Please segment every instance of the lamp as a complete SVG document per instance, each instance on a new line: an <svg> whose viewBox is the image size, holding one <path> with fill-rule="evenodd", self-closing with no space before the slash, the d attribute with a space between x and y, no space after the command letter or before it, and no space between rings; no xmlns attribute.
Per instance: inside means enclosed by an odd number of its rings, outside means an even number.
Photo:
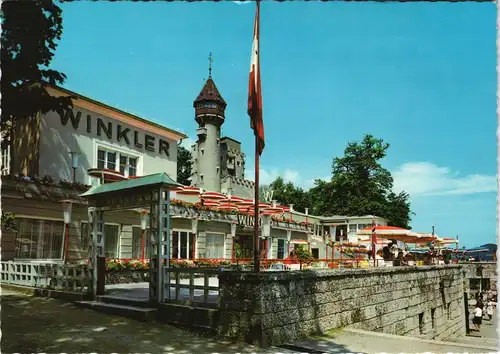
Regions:
<svg viewBox="0 0 500 354"><path fill-rule="evenodd" d="M69 153L71 156L72 161L73 177L73 183L77 182L76 181L76 171L78 167L78 165L80 153L75 151L70 151Z"/></svg>
<svg viewBox="0 0 500 354"><path fill-rule="evenodd" d="M236 229L237 225L235 221L232 221L230 225L231 233L232 239L233 237L232 244L232 250L231 261L234 262L235 260L235 243Z"/></svg>
<svg viewBox="0 0 500 354"><path fill-rule="evenodd" d="M236 230L237 226L236 222L232 221L234 222L231 222L231 236L234 238L236 235Z"/></svg>
<svg viewBox="0 0 500 354"><path fill-rule="evenodd" d="M149 212L146 210L142 210L140 213L140 222L141 230L144 231L147 229L148 219L149 219L148 216Z"/></svg>
<svg viewBox="0 0 500 354"><path fill-rule="evenodd" d="M72 213L72 203L74 203L70 200L63 200L59 202L61 202L63 207L63 215L65 227L65 236L64 255L64 260L65 264L67 262L67 258L69 241L69 224L71 223Z"/></svg>
<svg viewBox="0 0 500 354"><path fill-rule="evenodd" d="M264 214L260 217L262 217L262 234L263 238L270 237L271 216L270 214Z"/></svg>
<svg viewBox="0 0 500 354"><path fill-rule="evenodd" d="M61 201L63 208L64 223L67 224L71 223L72 211L72 203L74 203L70 200L63 200Z"/></svg>
<svg viewBox="0 0 500 354"><path fill-rule="evenodd" d="M198 226L199 219L195 217L191 219L191 231L193 234L197 234Z"/></svg>
<svg viewBox="0 0 500 354"><path fill-rule="evenodd" d="M148 220L148 214L149 214L148 210L143 210L139 211L140 215L141 236L141 260L144 261L145 257L145 232L147 228Z"/></svg>

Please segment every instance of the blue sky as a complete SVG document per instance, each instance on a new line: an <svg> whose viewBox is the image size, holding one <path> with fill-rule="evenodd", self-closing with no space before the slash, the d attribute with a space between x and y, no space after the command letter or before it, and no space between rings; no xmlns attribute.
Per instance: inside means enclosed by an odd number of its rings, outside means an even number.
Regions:
<svg viewBox="0 0 500 354"><path fill-rule="evenodd" d="M396 190L404 189L411 194L414 213L413 230L429 232L434 223L439 236L453 237L458 234L466 247L496 241L496 100L495 3L384 3L264 2L261 7L261 57L266 145L261 161L263 182L270 182L278 175L308 188L314 179L330 177L332 157L342 155L347 142L362 139L363 134L370 133L392 144L383 165L394 174ZM184 132L194 139L196 130L192 104L208 75L208 52L214 53L213 78L228 104L223 133L241 141L247 157L248 173L252 176L254 139L246 113L249 64L255 4L164 2L135 3L73 2L63 4L64 30L52 67L67 74L66 88Z"/></svg>

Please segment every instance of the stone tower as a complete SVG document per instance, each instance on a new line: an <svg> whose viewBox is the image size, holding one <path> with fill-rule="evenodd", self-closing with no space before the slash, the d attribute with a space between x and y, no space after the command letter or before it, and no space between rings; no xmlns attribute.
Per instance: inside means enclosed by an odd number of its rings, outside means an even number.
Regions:
<svg viewBox="0 0 500 354"><path fill-rule="evenodd" d="M226 103L219 92L211 76L211 67L210 74L200 93L194 102L195 114L195 119L198 124L197 133L198 139L192 147L192 170L191 185L199 187L209 191L213 191L220 192L221 186L221 170L220 129L225 119L225 113Z"/></svg>

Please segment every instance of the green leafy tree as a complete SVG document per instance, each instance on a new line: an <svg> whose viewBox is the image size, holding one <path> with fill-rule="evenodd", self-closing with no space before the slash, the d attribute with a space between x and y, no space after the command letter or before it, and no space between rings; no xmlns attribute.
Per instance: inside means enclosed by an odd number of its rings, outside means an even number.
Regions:
<svg viewBox="0 0 500 354"><path fill-rule="evenodd" d="M397 194L392 191L393 185L393 179L390 172L381 165L380 160L385 157L390 146L381 139L377 139L370 135L366 135L361 142L350 142L344 152L344 157L334 158L332 166L332 178L330 182L316 181L315 187L310 190L310 197L314 206L314 212L320 215L375 215L387 218L391 225L410 229L411 213L409 195L404 192Z"/></svg>
<svg viewBox="0 0 500 354"><path fill-rule="evenodd" d="M311 262L313 258L312 253L303 245L298 245L292 252L292 257L298 260L300 265L300 270L302 270L302 266L303 264L307 264Z"/></svg>
<svg viewBox="0 0 500 354"><path fill-rule="evenodd" d="M191 160L192 156L190 152L185 148L179 145L177 153L177 181L182 184L186 186L190 186L191 168Z"/></svg>
<svg viewBox="0 0 500 354"><path fill-rule="evenodd" d="M294 184L290 182L286 183L284 182L283 178L279 177L271 183L269 187L273 190L273 199L277 200L281 205L288 205L292 204L294 205L293 209L299 212L305 212L306 207L311 208L310 199L308 192L299 187L294 186Z"/></svg>
<svg viewBox="0 0 500 354"><path fill-rule="evenodd" d="M62 73L48 68L55 53L57 42L61 37L63 28L62 21L62 10L51 0L14 0L2 2L0 17L2 22L1 53L1 66L2 70L1 85L2 99L1 122L1 128L4 141L8 142L10 136L14 133L16 119L35 118L38 114L55 111L61 114L73 105L70 97L53 97L49 95L43 83L55 85L64 83L66 76Z"/></svg>

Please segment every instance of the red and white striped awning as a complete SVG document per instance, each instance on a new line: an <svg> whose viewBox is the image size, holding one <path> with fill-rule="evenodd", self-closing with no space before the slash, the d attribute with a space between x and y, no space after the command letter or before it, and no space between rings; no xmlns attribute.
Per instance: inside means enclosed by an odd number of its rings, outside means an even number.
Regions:
<svg viewBox="0 0 500 354"><path fill-rule="evenodd" d="M225 202L221 202L218 207L220 209L218 210L233 211L238 211L238 207L235 205L234 204Z"/></svg>
<svg viewBox="0 0 500 354"><path fill-rule="evenodd" d="M216 192L204 192L200 197L201 199L206 200L215 200L220 201L226 199L226 196L223 194Z"/></svg>
<svg viewBox="0 0 500 354"><path fill-rule="evenodd" d="M239 205L242 201L243 203L243 198L242 198L235 196L226 196L226 198L221 200L221 202L237 204Z"/></svg>
<svg viewBox="0 0 500 354"><path fill-rule="evenodd" d="M249 207L253 205L254 205L254 201L249 199L242 199L242 200L236 203L239 206L244 207L242 206L247 206Z"/></svg>
<svg viewBox="0 0 500 354"><path fill-rule="evenodd" d="M386 238L396 236L408 236L413 231L393 226L375 226L376 236L377 238L381 237L382 238ZM357 232L357 235L371 235L373 231L371 226L362 229Z"/></svg>
<svg viewBox="0 0 500 354"><path fill-rule="evenodd" d="M437 235L431 235L427 233L418 233L402 228L391 226L375 226L376 235L377 239L388 239L401 241L407 243L418 244L422 244L437 240ZM370 236L373 231L371 226L358 231L357 236Z"/></svg>
<svg viewBox="0 0 500 354"><path fill-rule="evenodd" d="M221 205L220 204L218 201L210 200L205 200L207 201L203 201L202 204L203 206L213 208L217 208Z"/></svg>
<svg viewBox="0 0 500 354"><path fill-rule="evenodd" d="M199 187L191 186L183 186L182 189L176 192L177 194L186 195L198 195L202 192L201 191Z"/></svg>

